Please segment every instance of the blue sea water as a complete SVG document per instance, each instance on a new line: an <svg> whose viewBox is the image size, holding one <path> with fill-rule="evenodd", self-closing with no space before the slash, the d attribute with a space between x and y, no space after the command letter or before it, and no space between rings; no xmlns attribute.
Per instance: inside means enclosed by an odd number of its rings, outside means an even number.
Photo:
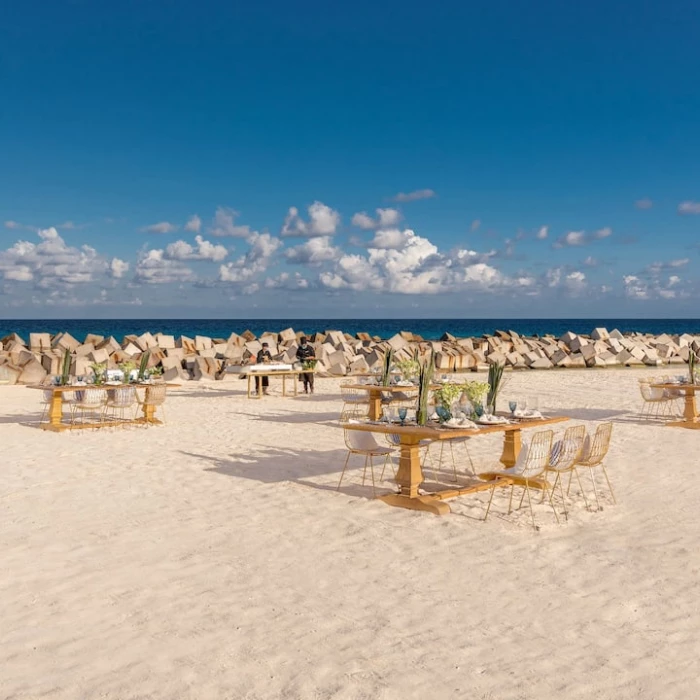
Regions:
<svg viewBox="0 0 700 700"><path fill-rule="evenodd" d="M387 339L401 330L411 331L427 340L439 339L445 331L457 337L478 337L499 330L512 330L524 336L552 334L558 336L569 330L581 334L589 334L595 327L616 328L622 332L664 333L673 334L686 332L700 336L700 319L392 319L264 319L234 320L210 319L72 319L53 320L0 320L0 338L15 332L28 341L29 332L69 333L81 341L90 333L122 339L124 335L160 332L176 336L202 335L217 338L227 338L232 332L241 333L248 329L257 335L267 331L276 332L289 327L308 333L327 330L339 330L352 334L364 332Z"/></svg>

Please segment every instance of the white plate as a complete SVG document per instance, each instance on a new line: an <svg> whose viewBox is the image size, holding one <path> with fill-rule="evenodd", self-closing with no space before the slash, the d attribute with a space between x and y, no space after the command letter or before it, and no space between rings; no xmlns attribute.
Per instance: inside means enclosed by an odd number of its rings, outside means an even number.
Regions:
<svg viewBox="0 0 700 700"><path fill-rule="evenodd" d="M487 426L492 426L509 424L508 420L504 418L501 418L497 420L485 420L482 418L475 420L476 424Z"/></svg>

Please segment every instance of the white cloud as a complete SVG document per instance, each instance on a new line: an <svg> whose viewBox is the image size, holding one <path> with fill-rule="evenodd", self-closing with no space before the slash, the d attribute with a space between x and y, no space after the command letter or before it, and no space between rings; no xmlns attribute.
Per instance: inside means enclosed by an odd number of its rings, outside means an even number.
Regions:
<svg viewBox="0 0 700 700"><path fill-rule="evenodd" d="M195 214L189 218L184 227L185 231L196 233L200 233L202 224L201 218Z"/></svg>
<svg viewBox="0 0 700 700"><path fill-rule="evenodd" d="M601 240L612 235L612 228L605 227L589 233L582 231L570 231L557 239L553 245L554 248L570 247L587 245L597 240Z"/></svg>
<svg viewBox="0 0 700 700"><path fill-rule="evenodd" d="M37 287L45 288L90 283L107 271L108 263L92 246L84 245L79 248L67 246L54 227L37 231L41 242L37 244L26 241L18 241L8 249L0 252L0 271L6 280L26 282L33 281Z"/></svg>
<svg viewBox="0 0 700 700"><path fill-rule="evenodd" d="M356 213L352 218L352 224L366 230L381 228L395 227L400 222L402 217L400 212L396 209L392 208L376 208L376 219L372 218L365 212Z"/></svg>
<svg viewBox="0 0 700 700"><path fill-rule="evenodd" d="M412 230L408 229L402 231L396 228L392 229L380 230L376 232L374 237L368 245L369 248L384 249L392 249L396 250L403 249L415 234Z"/></svg>
<svg viewBox="0 0 700 700"><path fill-rule="evenodd" d="M566 276L565 282L567 287L571 292L578 293L582 292L586 286L586 275L580 271L573 271Z"/></svg>
<svg viewBox="0 0 700 700"><path fill-rule="evenodd" d="M285 252L285 256L288 262L296 264L304 264L313 266L318 265L324 262L336 260L342 255L342 251L338 248L331 245L331 240L330 236L317 237L312 238L302 244L289 249Z"/></svg>
<svg viewBox="0 0 700 700"><path fill-rule="evenodd" d="M218 207L216 211L212 225L209 229L209 233L216 237L224 237L247 238L256 233L247 225L240 226L235 223L236 219L239 215L237 211L224 207Z"/></svg>
<svg viewBox="0 0 700 700"><path fill-rule="evenodd" d="M481 220L479 219L474 219L471 223L470 228L471 232L475 232L476 231L480 228L481 224Z"/></svg>
<svg viewBox="0 0 700 700"><path fill-rule="evenodd" d="M375 220L365 212L359 212L354 214L351 220L351 224L365 230L371 230L375 228L377 224Z"/></svg>
<svg viewBox="0 0 700 700"><path fill-rule="evenodd" d="M433 198L437 196L435 192L431 189L420 189L422 190L417 190L407 193L399 192L393 199L398 202L407 202L425 199Z"/></svg>
<svg viewBox="0 0 700 700"><path fill-rule="evenodd" d="M666 262L655 262L649 265L645 268L645 272L653 275L657 275L664 271L676 269L684 267L690 262L690 258L685 258L681 259L677 259Z"/></svg>
<svg viewBox="0 0 700 700"><path fill-rule="evenodd" d="M254 233L249 238L250 248L246 254L235 261L219 266L219 281L227 283L243 283L266 271L272 257L282 244L281 240L272 236L268 233Z"/></svg>
<svg viewBox="0 0 700 700"><path fill-rule="evenodd" d="M653 204L652 200L647 198L636 200L635 205L636 209L646 210L652 208Z"/></svg>
<svg viewBox="0 0 700 700"><path fill-rule="evenodd" d="M684 201L679 204L678 209L678 213L686 215L689 214L700 214L700 202L694 201Z"/></svg>
<svg viewBox="0 0 700 700"><path fill-rule="evenodd" d="M160 234L165 234L170 233L177 230L177 226L169 222L164 221L144 227L140 230L145 233Z"/></svg>
<svg viewBox="0 0 700 700"><path fill-rule="evenodd" d="M298 272L291 275L288 273L284 272L276 277L266 279L264 286L269 289L282 289L291 291L300 290L304 290L309 288L309 282Z"/></svg>
<svg viewBox="0 0 700 700"><path fill-rule="evenodd" d="M308 237L330 235L334 235L341 221L340 214L335 210L319 201L315 202L307 208L309 219L308 223L300 217L297 207L290 207L286 216L281 233L282 236L304 236Z"/></svg>
<svg viewBox="0 0 700 700"><path fill-rule="evenodd" d="M536 235L536 239L542 240L546 239L548 236L548 226L541 226Z"/></svg>
<svg viewBox="0 0 700 700"><path fill-rule="evenodd" d="M202 236L198 235L195 238L196 246L193 246L185 241L179 240L167 246L164 256L166 259L183 261L188 260L203 260L215 262L220 262L228 255L228 251L225 246L204 240Z"/></svg>
<svg viewBox="0 0 700 700"><path fill-rule="evenodd" d="M113 258L110 263L110 273L113 278L117 279L122 278L129 269L130 266L129 263L122 260L118 258Z"/></svg>
<svg viewBox="0 0 700 700"><path fill-rule="evenodd" d="M178 261L167 259L163 249L152 249L142 253L139 257L135 272L134 281L138 283L153 284L162 284L192 280L194 276L191 270Z"/></svg>
<svg viewBox="0 0 700 700"><path fill-rule="evenodd" d="M9 229L13 230L22 228L22 225L18 222L12 220L8 220L4 222L4 226Z"/></svg>

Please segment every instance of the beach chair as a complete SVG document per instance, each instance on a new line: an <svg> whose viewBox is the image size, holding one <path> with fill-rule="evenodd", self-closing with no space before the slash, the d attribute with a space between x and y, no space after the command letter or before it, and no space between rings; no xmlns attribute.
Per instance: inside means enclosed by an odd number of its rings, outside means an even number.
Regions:
<svg viewBox="0 0 700 700"><path fill-rule="evenodd" d="M369 465L373 492L376 498L376 486L375 482L373 457L384 457L384 463L381 474L380 481L383 476L386 465L395 450L389 447L384 447L378 444L373 434L368 432L344 429L344 436L345 442L348 452L342 472L338 483L337 490L339 490L350 458L353 454L364 456L364 466L362 480L363 487L366 479L367 468Z"/></svg>
<svg viewBox="0 0 700 700"><path fill-rule="evenodd" d="M167 384L155 384L146 388L143 399L140 399L137 392L137 401L143 411L144 418L147 415L148 409L152 407L153 411L153 416L155 419L155 413L160 407L160 419L164 424L165 420L164 402L165 403L167 391ZM149 420L146 423L147 428L151 421Z"/></svg>
<svg viewBox="0 0 700 700"><path fill-rule="evenodd" d="M100 425L104 425L105 415L105 410L107 402L107 390L100 388L89 388L76 393L76 397L71 405L72 409L71 414L71 424L75 426L78 416L83 422L88 415L95 417Z"/></svg>
<svg viewBox="0 0 700 700"><path fill-rule="evenodd" d="M137 406L138 400L135 388L131 386L125 386L110 391L111 396L108 399L106 407L107 416L116 421L123 423L125 420L125 413L131 409L132 410Z"/></svg>
<svg viewBox="0 0 700 700"><path fill-rule="evenodd" d="M340 423L349 419L366 417L369 413L369 397L367 393L356 389L346 388L341 387L341 396L343 400L343 405L340 416Z"/></svg>
<svg viewBox="0 0 700 700"><path fill-rule="evenodd" d="M511 484L508 508L508 514L512 513L512 504L515 486L521 487L523 491L518 508L522 507L525 496L527 496L533 528L537 530L532 504L531 489L548 490L550 487L546 478L546 470L549 463L552 445L553 433L550 429L534 433L529 443L523 441L519 455L513 467L479 474L480 478L493 482L490 496L484 520L488 518L495 491L499 488L498 481L502 478L508 478ZM550 504L558 524L560 520L550 497Z"/></svg>
<svg viewBox="0 0 700 700"><path fill-rule="evenodd" d="M545 472L545 477L550 474L554 474L555 478L550 491L550 499L554 498L557 485L559 486L565 517L568 518L563 487L563 475L568 474L569 478L567 489L567 494L569 493L572 476L575 474L579 483L586 507L588 510L588 502L576 468L577 463L582 454L586 433L586 428L583 424L567 428L560 439L555 441L552 447L548 463ZM543 498L547 491L543 489Z"/></svg>
<svg viewBox="0 0 700 700"><path fill-rule="evenodd" d="M640 413L641 417L647 419L657 419L670 413L671 404L679 397L673 396L667 391L661 388L651 387L652 379L639 379L639 388L643 401Z"/></svg>
<svg viewBox="0 0 700 700"><path fill-rule="evenodd" d="M597 505L598 509L601 509L595 477L595 470L598 469L603 472L613 503L616 504L615 495L604 464L604 460L609 450L612 430L612 422L607 422L598 426L598 427L591 441L590 435L586 435L583 446L582 453L576 463L576 468L588 469L590 474Z"/></svg>

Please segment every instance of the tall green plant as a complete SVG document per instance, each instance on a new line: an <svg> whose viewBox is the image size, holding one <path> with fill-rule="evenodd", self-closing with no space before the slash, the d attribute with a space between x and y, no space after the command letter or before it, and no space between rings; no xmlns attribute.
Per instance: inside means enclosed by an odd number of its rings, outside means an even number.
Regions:
<svg viewBox="0 0 700 700"><path fill-rule="evenodd" d="M391 368L393 363L394 351L393 347L389 347L384 357L382 376L381 380L383 386L388 386L390 382Z"/></svg>
<svg viewBox="0 0 700 700"><path fill-rule="evenodd" d="M150 357L150 350L146 350L141 356L138 374L138 380L140 381L144 379L146 370L148 369L148 364Z"/></svg>
<svg viewBox="0 0 700 700"><path fill-rule="evenodd" d="M697 358L694 350L690 347L689 360L689 379L691 384L695 384L695 377Z"/></svg>
<svg viewBox="0 0 700 700"><path fill-rule="evenodd" d="M498 396L502 383L504 367L504 364L498 363L494 363L489 366L488 377L488 381L489 389L487 397L487 406L490 413L496 413L496 404Z"/></svg>
<svg viewBox="0 0 700 700"><path fill-rule="evenodd" d="M428 401L435 368L435 354L432 350L429 359L421 363L418 374L419 380L418 405L416 416L418 425L424 426L428 418Z"/></svg>
<svg viewBox="0 0 700 700"><path fill-rule="evenodd" d="M65 386L68 385L70 379L71 359L71 353L67 348L64 353L62 365L61 384Z"/></svg>

